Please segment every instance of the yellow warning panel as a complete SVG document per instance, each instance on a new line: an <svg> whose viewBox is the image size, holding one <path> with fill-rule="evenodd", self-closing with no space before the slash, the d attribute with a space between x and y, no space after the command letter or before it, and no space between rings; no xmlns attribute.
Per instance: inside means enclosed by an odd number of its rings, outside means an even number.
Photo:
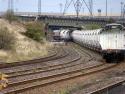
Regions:
<svg viewBox="0 0 125 94"><path fill-rule="evenodd" d="M7 87L8 81L7 76L8 78L8 75L1 73L0 74L0 90L1 90L6 87Z"/></svg>

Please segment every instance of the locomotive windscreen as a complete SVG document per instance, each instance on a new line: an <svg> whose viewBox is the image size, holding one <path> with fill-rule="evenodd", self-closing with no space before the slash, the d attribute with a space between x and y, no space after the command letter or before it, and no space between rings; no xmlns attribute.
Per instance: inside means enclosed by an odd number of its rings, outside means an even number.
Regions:
<svg viewBox="0 0 125 94"><path fill-rule="evenodd" d="M111 31L116 30L123 30L123 26L121 25L110 25L105 27L106 31L109 30Z"/></svg>

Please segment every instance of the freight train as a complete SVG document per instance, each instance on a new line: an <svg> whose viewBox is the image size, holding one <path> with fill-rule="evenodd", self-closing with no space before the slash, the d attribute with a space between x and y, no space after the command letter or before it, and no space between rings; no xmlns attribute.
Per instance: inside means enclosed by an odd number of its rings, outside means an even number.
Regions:
<svg viewBox="0 0 125 94"><path fill-rule="evenodd" d="M58 35L60 38L61 39L67 41L72 40L77 43L87 48L100 52L103 57L106 61L107 62L120 62L118 61L124 60L125 46L125 27L123 25L115 23L111 23L113 24L108 24L104 27L99 29L93 30L70 30L66 29L64 30L60 30L58 31Z"/></svg>

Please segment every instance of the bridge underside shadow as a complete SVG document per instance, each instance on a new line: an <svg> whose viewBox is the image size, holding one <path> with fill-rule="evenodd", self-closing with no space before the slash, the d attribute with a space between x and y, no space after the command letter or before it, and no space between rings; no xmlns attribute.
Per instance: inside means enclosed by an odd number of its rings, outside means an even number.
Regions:
<svg viewBox="0 0 125 94"><path fill-rule="evenodd" d="M52 30L56 30L65 29L81 29L81 27L68 26L62 26L52 25L48 25L48 28Z"/></svg>

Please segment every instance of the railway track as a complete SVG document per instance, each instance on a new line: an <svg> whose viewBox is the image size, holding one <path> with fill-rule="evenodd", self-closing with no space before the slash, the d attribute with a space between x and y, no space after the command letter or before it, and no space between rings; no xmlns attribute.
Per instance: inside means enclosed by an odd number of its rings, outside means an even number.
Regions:
<svg viewBox="0 0 125 94"><path fill-rule="evenodd" d="M98 87L100 88L96 89L92 89L93 91L89 93L92 94L99 94L109 92L112 94L115 94L113 93L118 94L124 94L125 90L124 91L125 78L123 77L119 78L115 77L117 78L111 79L107 82L108 84L104 84L103 82L103 87L99 87L99 84ZM104 82L106 83L106 81ZM113 81L114 81L114 82L113 83ZM114 89L115 89L115 90L114 91Z"/></svg>
<svg viewBox="0 0 125 94"><path fill-rule="evenodd" d="M40 66L45 66L46 65L45 62L48 62L54 60L60 59L65 57L69 54L65 51L64 50L64 49L59 50L61 49L55 49L57 50L56 53L55 53L52 55L46 56L48 57L33 60L26 61L20 62L10 64L6 63L8 64L3 64L4 67L0 68L0 70L2 73L9 74L18 72L23 71L27 71L32 69L34 65L34 68L39 66L42 65ZM9 66L11 67L8 67Z"/></svg>
<svg viewBox="0 0 125 94"><path fill-rule="evenodd" d="M10 76L7 78L11 78L19 76L23 76L29 74L27 75L31 74L35 74L34 73L35 70L35 73L39 73L49 71L57 70L58 68L58 70L61 69L68 67L71 67L76 65L75 61L79 60L79 59L82 57L77 54L75 54L76 57L70 60L68 60L62 63L51 65L38 68L37 68L34 70L30 69L30 70L17 71L20 73L14 72L6 73ZM81 64L83 63L78 63ZM69 55L70 55L70 54L69 53ZM75 63L72 63L73 62Z"/></svg>
<svg viewBox="0 0 125 94"><path fill-rule="evenodd" d="M77 55L73 57L76 57L78 55L78 57L73 59L73 60L72 60L68 62L64 62L60 64L61 63L54 65L52 65L41 67L38 68L38 67L34 70L35 69L31 70L33 69L21 70L16 71L18 70L14 71L9 72L11 71L6 72L7 75L8 73L9 77L8 78L16 77L19 76L23 76L28 74L32 74L35 70L35 73L43 72L50 71L57 69L60 69L68 67L72 67L76 65L82 65L83 64L82 60L81 62L74 62L80 59L82 57L80 56L79 55L79 54L75 54ZM90 57L88 61L93 59L91 58ZM89 63L86 65L85 63L85 66L90 65L89 64ZM89 54L88 55L91 57ZM85 61L84 59L83 61ZM73 63L71 62L73 61Z"/></svg>
<svg viewBox="0 0 125 94"><path fill-rule="evenodd" d="M124 84L125 86L125 76L123 75L119 77L118 76L114 77L110 77L101 79L96 81L87 83L84 85L81 86L85 88L80 88L79 90L75 90L75 89L70 91L69 90L70 94L108 94L106 93L111 94L124 94L125 90L124 87L125 89Z"/></svg>
<svg viewBox="0 0 125 94"><path fill-rule="evenodd" d="M57 59L57 60L53 60L48 62L43 62L47 64L44 66L40 64L37 65L36 63L31 66L32 65L26 66L20 66L20 69L19 67L15 68L15 67L11 69L12 68L8 69L5 69L2 71L6 70L8 71L3 72L9 75L9 77L7 78L14 77L29 74L31 73L32 75L32 72L36 72L35 73L43 71L47 69L50 70L50 69L59 68L65 64L67 64L67 65L70 64L71 61L74 61L80 58L80 56L76 57L76 55L79 55L77 54L69 53L75 55L75 56L73 56L77 58L71 58L71 55L70 57L66 55L68 57L65 57ZM59 63L58 61L59 61L59 60L60 59L61 62L62 61L65 59L69 59L68 60L66 63L64 62ZM72 60L69 60L70 59Z"/></svg>
<svg viewBox="0 0 125 94"><path fill-rule="evenodd" d="M81 76L89 75L93 73L95 73L106 70L107 69L112 68L117 65L107 65L107 66L104 64L101 65L97 65L89 67L83 68L78 69L78 68L74 70L75 69L70 70L72 69L64 71L58 70L58 72L54 73L56 72L51 71L50 73L46 72L46 74L44 71L43 75L42 73L38 74L29 75L26 77L23 78L25 79L21 78L23 79L21 82L20 77L17 82L15 79L10 79L15 81L12 81L14 82L9 84L9 88L5 89L3 92L7 94L9 93L18 92L33 88L33 87L44 86L49 84L49 85L53 83L55 83L59 81L62 81L71 79ZM43 76L40 76L38 75L42 75Z"/></svg>
<svg viewBox="0 0 125 94"><path fill-rule="evenodd" d="M75 52L76 48L73 48L73 50L71 50L69 55L71 56L70 58L67 56L69 58L65 58L65 64L64 62L60 64L56 64L52 66L47 66L43 68L45 69L40 68L36 71L17 71L21 74L16 73L16 71L14 72L7 73L11 76L9 76L9 83L8 88L7 88L0 92L6 93L4 94L16 93L29 89L34 88L39 86L43 86L47 85L61 81L63 81L71 79L82 76L91 75L89 74L100 72L113 67L118 66L115 64L107 64L103 62L103 63L98 62L96 61L95 63L95 59L91 54L84 50L79 48L79 53ZM81 56L79 56L80 53L84 55L86 55L87 59L85 58L81 58ZM71 57L72 57L73 57L72 60ZM73 58L75 57L77 57L77 58Z"/></svg>
<svg viewBox="0 0 125 94"><path fill-rule="evenodd" d="M81 64L83 63L80 63L82 62L78 63L73 62L75 63L71 63L71 62L76 60L77 62L77 59L78 59L82 58L80 57L77 53L76 56L73 56L78 58L76 58L72 59L74 60L64 63L66 62L64 62L60 64L60 63L55 65L51 65L42 67L37 67L37 71L36 69L35 72L47 71L44 69L51 70L53 70L57 68L57 69L60 68L58 69L63 68L65 68L65 66L70 67ZM32 70L30 69L25 68L28 70L17 70L11 71L13 70L10 71L9 69L5 69L8 71L4 72L10 76L8 77L15 77L20 75L22 74L17 74L23 72L27 72L29 75L29 70L30 71ZM22 75L27 75L25 74L27 73L23 74ZM30 72L30 74L31 73L33 72ZM77 57L77 55L79 56ZM91 59L90 58L90 60L91 60ZM48 69L48 68L49 68L50 69ZM34 72L34 69L33 70Z"/></svg>
<svg viewBox="0 0 125 94"><path fill-rule="evenodd" d="M78 54L75 53L72 53L72 54L70 53L71 55L69 55L70 57L67 58L68 61L65 61L67 64L70 64L70 62L72 62L72 61L76 61L77 59L80 59L80 56ZM48 68L51 68L52 66L58 67L64 65L64 64L55 64L51 66L48 66ZM6 71L6 73L8 73L9 74L9 72L10 72L10 74L13 74L15 72L11 70L11 71L9 71L8 72ZM30 73L30 74L34 74L39 72ZM24 74L22 76L26 75L26 74ZM72 59L71 56L73 57ZM74 58L75 56L76 58ZM55 69L53 68L53 70ZM43 68L42 70L44 70ZM17 75L15 75L17 77ZM12 76L10 78L12 78ZM61 62L64 63L64 62ZM24 71L25 72L26 70ZM76 55L78 55L76 56ZM44 67L44 68L46 68ZM78 57L77 56L78 56ZM68 58L69 58L69 59ZM50 62L49 63L50 63ZM59 63L59 62L58 63ZM59 68L58 68L59 69ZM50 70L50 69L49 69ZM51 69L52 70L52 69ZM16 70L15 71L16 71ZM40 71L39 71L40 72ZM28 75L28 74L27 75ZM18 75L19 76L19 75ZM13 76L14 77L14 76Z"/></svg>
<svg viewBox="0 0 125 94"><path fill-rule="evenodd" d="M83 49L83 47L79 46L79 45L74 43L70 43L73 48L74 46L74 50L75 49L79 52L80 52L82 56L87 56L88 57L87 61L88 61L95 60L95 56L94 58L93 54L89 54L91 53L86 50L88 49ZM89 59L90 60L88 60L88 59Z"/></svg>
<svg viewBox="0 0 125 94"><path fill-rule="evenodd" d="M56 49L55 47L53 51L49 51L49 55L48 55L44 57L32 60L19 62L7 63L2 63L0 64L0 68L8 68L17 66L28 65L29 64L43 62L53 60L59 58L59 54L57 53L61 52L57 49L59 48Z"/></svg>

